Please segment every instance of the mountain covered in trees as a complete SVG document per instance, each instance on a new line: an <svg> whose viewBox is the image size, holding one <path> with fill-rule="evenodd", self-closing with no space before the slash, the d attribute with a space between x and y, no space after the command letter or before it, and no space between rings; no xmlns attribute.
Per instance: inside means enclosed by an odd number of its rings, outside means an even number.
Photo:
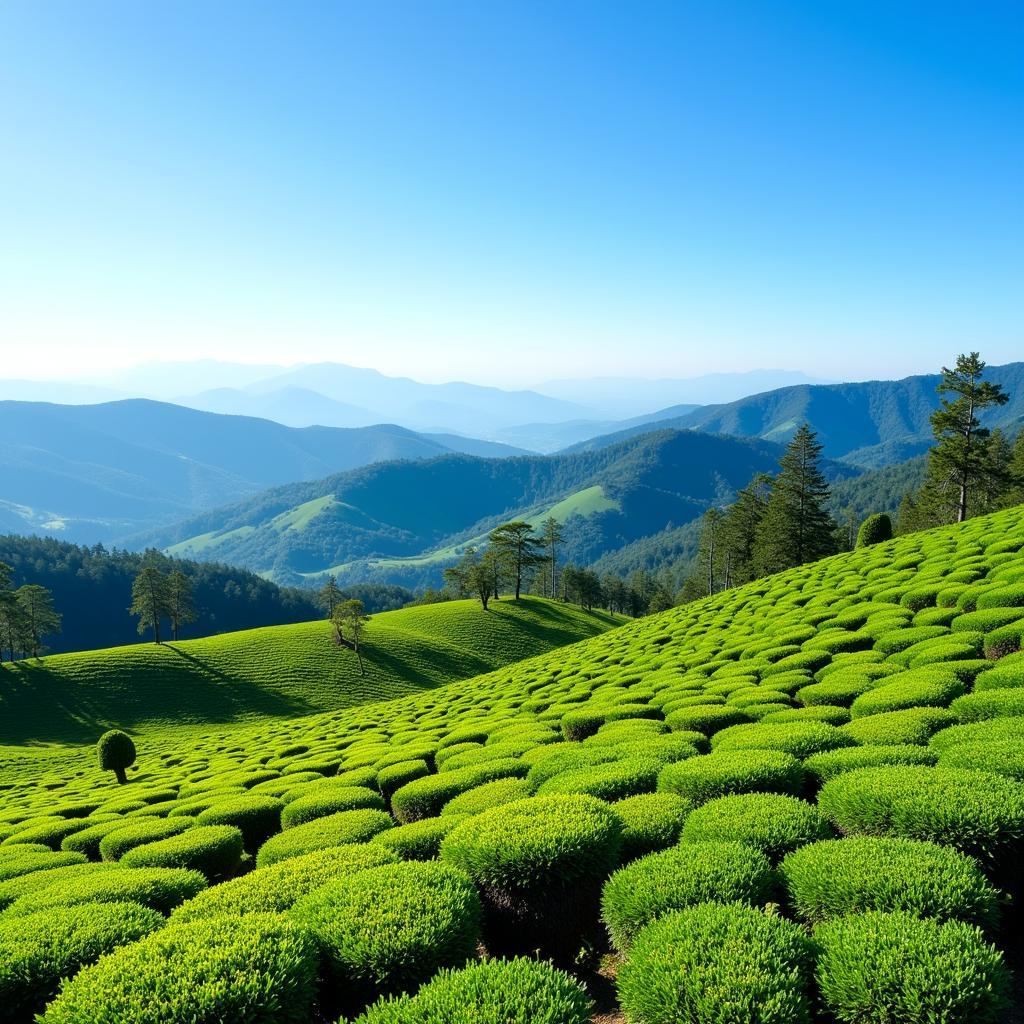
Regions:
<svg viewBox="0 0 1024 1024"><path fill-rule="evenodd" d="M868 468L903 462L926 451L934 443L930 417L939 407L941 374L908 377L901 380L784 387L721 405L707 405L658 422L659 427L696 430L787 443L804 422L818 434L825 457ZM986 379L1002 386L1011 397L1009 403L987 409L980 418L986 428L1001 427L1012 435L1024 424L1024 361L986 368ZM648 428L640 424L573 446L569 451L591 450L617 443Z"/></svg>
<svg viewBox="0 0 1024 1024"><path fill-rule="evenodd" d="M585 564L631 541L698 518L709 507L727 503L756 473L772 470L782 450L774 444L687 431L656 431L595 451L567 455L482 459L451 455L418 462L382 463L317 481L267 490L258 497L200 516L144 539L177 554L238 563L284 582L294 582L330 571L343 582L359 579L419 586L440 582L442 569L501 522L517 518L538 524L550 515L564 525L566 559ZM830 467L832 475L855 475L857 470Z"/></svg>
<svg viewBox="0 0 1024 1024"><path fill-rule="evenodd" d="M136 620L129 611L134 582L147 560L160 566L165 573L179 571L188 579L196 621L181 625L180 637L191 638L262 626L301 622L321 617L323 613L311 591L280 587L246 570L223 565L168 558L154 552L138 553L107 549L100 545L85 547L53 539L0 535L0 565L11 566L11 586L41 586L50 592L54 609L61 617L60 631L47 636L45 646L52 652L97 649L139 641ZM361 598L370 611L381 611L403 606L413 595L399 588L358 586L345 589L345 597Z"/></svg>
<svg viewBox="0 0 1024 1024"><path fill-rule="evenodd" d="M12 401L0 402L0 530L48 535L90 543L120 541L129 535L247 497L273 485L315 478L385 460L429 458L456 451L491 456L518 454L515 448L448 435L432 438L392 424L349 429L322 427L292 428L262 419L214 414L142 399L81 406Z"/></svg>

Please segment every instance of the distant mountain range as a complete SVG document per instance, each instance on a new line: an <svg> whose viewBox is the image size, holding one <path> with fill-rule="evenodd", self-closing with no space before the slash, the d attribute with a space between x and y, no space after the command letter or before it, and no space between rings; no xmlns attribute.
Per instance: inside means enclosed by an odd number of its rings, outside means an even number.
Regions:
<svg viewBox="0 0 1024 1024"><path fill-rule="evenodd" d="M366 580L415 586L439 582L442 568L458 557L468 544L482 542L491 528L508 518L523 518L538 524L549 514L565 524L566 537L563 557L588 562L624 544L699 517L710 505L725 503L758 472L775 470L781 449L773 443L716 436L698 432L656 431L590 452L568 455L481 459L450 455L418 462L381 463L314 482L284 486L141 538L174 554L239 564L282 582L297 582L330 571L345 581ZM831 466L832 473L854 475L857 471Z"/></svg>
<svg viewBox="0 0 1024 1024"><path fill-rule="evenodd" d="M932 445L931 415L941 400L935 389L941 378L938 374L911 377L900 380L824 385L797 385L746 397L728 404L680 410L665 409L656 415L658 428L689 429L787 443L800 424L807 422L817 431L827 457L863 467L874 467L902 462L927 450ZM985 379L1002 384L1012 399L1007 405L986 411L982 417L984 424L1014 433L1024 424L1024 361L987 368ZM615 444L651 428L641 423L572 445L568 451L588 451Z"/></svg>
<svg viewBox="0 0 1024 1024"><path fill-rule="evenodd" d="M430 458L455 451L493 457L518 454L517 448L450 435L426 436L392 424L350 429L320 427L290 428L263 419L216 415L147 400L129 400L93 405L65 405L0 401L0 530L20 533L39 532L87 542L115 540L193 515L199 511L236 501L276 484L313 479L383 460Z"/></svg>

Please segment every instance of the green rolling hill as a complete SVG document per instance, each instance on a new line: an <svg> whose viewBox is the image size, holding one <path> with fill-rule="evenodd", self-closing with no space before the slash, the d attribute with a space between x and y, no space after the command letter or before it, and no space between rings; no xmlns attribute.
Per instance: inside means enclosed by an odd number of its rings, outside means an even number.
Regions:
<svg viewBox="0 0 1024 1024"><path fill-rule="evenodd" d="M88 742L113 723L132 728L183 723L235 723L262 717L287 717L331 710L433 687L478 674L598 634L626 620L539 598L492 602L488 613L469 600L383 612L369 619L362 651L366 675L360 674L355 653L335 643L329 624L321 621L254 629L161 645L151 643L51 656L0 667L0 744Z"/></svg>

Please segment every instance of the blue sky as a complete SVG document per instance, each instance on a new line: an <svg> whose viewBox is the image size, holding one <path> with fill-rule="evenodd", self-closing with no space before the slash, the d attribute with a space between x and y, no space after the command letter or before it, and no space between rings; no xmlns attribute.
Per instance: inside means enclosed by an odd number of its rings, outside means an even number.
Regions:
<svg viewBox="0 0 1024 1024"><path fill-rule="evenodd" d="M166 3L6 0L0 14L0 375L40 377L105 369L145 359L200 357L277 362L332 359L433 380L459 378L502 384L601 374L679 376L771 366L850 380L931 371L961 350L979 347L992 364L1024 357L1024 17L1019 4L755 2L493 2Z"/></svg>

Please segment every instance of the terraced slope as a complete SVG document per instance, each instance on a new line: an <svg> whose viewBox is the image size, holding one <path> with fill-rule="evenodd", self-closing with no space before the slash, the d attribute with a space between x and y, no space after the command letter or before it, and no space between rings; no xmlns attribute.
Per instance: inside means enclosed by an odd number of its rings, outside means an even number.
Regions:
<svg viewBox="0 0 1024 1024"><path fill-rule="evenodd" d="M363 639L364 676L352 651L335 643L330 626L324 621L246 630L195 640L157 645L150 643L46 657L0 668L0 743L49 742L89 742L112 724L137 729L162 723L220 723L308 714L389 698L473 676L520 659L595 635L626 620L538 598L525 598L520 601L497 601L484 613L477 602L466 600L372 615Z"/></svg>
<svg viewBox="0 0 1024 1024"><path fill-rule="evenodd" d="M448 1020L584 1023L594 1014L635 1024L864 1021L997 1022L1015 1001L1001 946L1020 931L1020 866L1024 836L1024 507L959 526L918 534L790 571L477 678L387 702L253 727L143 730L132 784L118 788L83 758L50 762L50 775L6 771L0 834L0 886L0 935L83 934L82 901L134 900L171 916L167 928L139 941L157 922L134 917L106 928L103 948L120 950L77 975L43 1014L44 1024L92 1020L357 1020L362 1024L408 1024ZM52 962L40 953L21 970L23 998L41 1008L55 993ZM289 1010L260 1016L270 997ZM513 957L538 951L557 966ZM462 966L479 955L479 941L495 959Z"/></svg>

